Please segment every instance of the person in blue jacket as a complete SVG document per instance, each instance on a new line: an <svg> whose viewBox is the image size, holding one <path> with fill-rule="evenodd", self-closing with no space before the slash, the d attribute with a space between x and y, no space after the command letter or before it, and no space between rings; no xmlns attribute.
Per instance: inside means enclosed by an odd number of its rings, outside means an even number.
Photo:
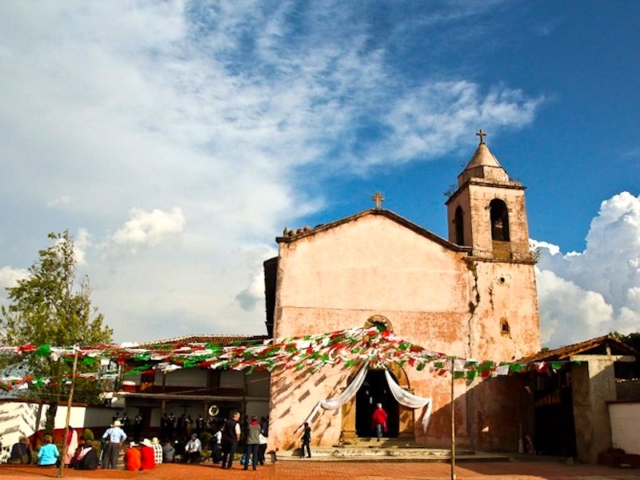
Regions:
<svg viewBox="0 0 640 480"><path fill-rule="evenodd" d="M55 466L59 465L60 454L56 446L53 442L53 439L51 435L44 435L44 443L39 450L37 456L37 461L38 465L43 466Z"/></svg>

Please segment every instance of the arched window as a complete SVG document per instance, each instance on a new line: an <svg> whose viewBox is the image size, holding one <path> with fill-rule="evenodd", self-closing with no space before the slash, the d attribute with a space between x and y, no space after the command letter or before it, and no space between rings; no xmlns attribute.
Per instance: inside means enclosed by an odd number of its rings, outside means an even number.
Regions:
<svg viewBox="0 0 640 480"><path fill-rule="evenodd" d="M464 245L464 235L463 216L463 212L462 207L458 206L455 212L454 223L455 228L455 232L456 244L460 245Z"/></svg>
<svg viewBox="0 0 640 480"><path fill-rule="evenodd" d="M508 209L503 200L495 199L490 202L490 210L491 232L492 240L497 241L510 241L509 230L509 226Z"/></svg>

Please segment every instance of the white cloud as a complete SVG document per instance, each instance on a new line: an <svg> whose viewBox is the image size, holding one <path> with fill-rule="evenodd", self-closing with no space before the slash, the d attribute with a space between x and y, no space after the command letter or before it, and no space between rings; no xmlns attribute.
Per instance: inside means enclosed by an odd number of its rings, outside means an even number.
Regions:
<svg viewBox="0 0 640 480"><path fill-rule="evenodd" d="M519 128L531 121L541 100L504 86L483 86L457 76L408 82L402 70L389 65L393 45L385 43L362 17L360 7L337 2L300 9L298 2L230 2L220 4L140 1L124 6L118 2L43 2L35 9L23 2L3 3L0 18L0 91L0 161L4 182L0 202L13 205L22 225L0 238L0 248L16 244L35 258L49 231L75 230L77 260L94 287L94 301L115 331L116 340L142 340L199 332L248 333L264 332L264 306L260 304L261 262L247 262L245 254L275 237L287 226L325 206L319 183L338 172L362 172L374 165L430 159L456 148L461 136L480 125L487 129ZM5 213L0 222L13 225L13 218Z"/></svg>
<svg viewBox="0 0 640 480"><path fill-rule="evenodd" d="M640 324L640 197L635 197L626 191L602 202L598 215L592 221L586 240L586 249L582 252L561 253L559 247L541 242L534 242L540 249L541 255L537 276L543 340L549 346L560 346L615 331L625 334L638 331Z"/></svg>
<svg viewBox="0 0 640 480"><path fill-rule="evenodd" d="M67 204L71 201L71 197L68 195L64 195L48 202L47 202L46 206L49 207L49 208Z"/></svg>
<svg viewBox="0 0 640 480"><path fill-rule="evenodd" d="M15 287L18 281L27 278L29 274L26 269L16 269L6 266L0 268L0 287L4 288L8 288Z"/></svg>
<svg viewBox="0 0 640 480"><path fill-rule="evenodd" d="M172 237L181 233L184 229L186 220L180 208L176 207L167 212L158 209L148 212L138 209L132 209L130 213L131 219L112 236L113 241L118 244L138 246L147 245L154 248L168 237Z"/></svg>

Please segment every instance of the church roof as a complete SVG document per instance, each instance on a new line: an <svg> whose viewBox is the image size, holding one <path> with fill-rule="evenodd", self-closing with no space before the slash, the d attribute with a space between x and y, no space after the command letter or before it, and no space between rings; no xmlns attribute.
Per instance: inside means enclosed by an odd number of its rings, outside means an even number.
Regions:
<svg viewBox="0 0 640 480"><path fill-rule="evenodd" d="M480 166L484 166L497 167L502 168L496 157L491 153L488 147L485 143L481 143L476 150L470 161L466 166L465 170Z"/></svg>
<svg viewBox="0 0 640 480"><path fill-rule="evenodd" d="M448 249L456 251L470 251L470 247L459 246L423 228L391 211L380 208L373 208L327 224L320 224L313 228L309 227L300 228L296 230L289 230L285 229L282 236L276 238L277 243L290 243L334 228L344 224L352 222L371 215L376 215L383 216L415 232L416 233L437 243Z"/></svg>
<svg viewBox="0 0 640 480"><path fill-rule="evenodd" d="M582 354L603 355L628 355L639 356L638 352L630 346L610 335L606 335L578 343L551 350L547 350L518 360L518 362L527 363L546 361L554 361L567 360L573 356Z"/></svg>
<svg viewBox="0 0 640 480"><path fill-rule="evenodd" d="M148 342L139 345L142 347L148 347L154 345L159 345L175 347L179 345L198 344L217 346L221 347L233 345L237 343L256 342L263 341L270 338L268 335L240 335L236 334L228 335L215 335L205 334L199 335L195 335L189 335L167 339Z"/></svg>

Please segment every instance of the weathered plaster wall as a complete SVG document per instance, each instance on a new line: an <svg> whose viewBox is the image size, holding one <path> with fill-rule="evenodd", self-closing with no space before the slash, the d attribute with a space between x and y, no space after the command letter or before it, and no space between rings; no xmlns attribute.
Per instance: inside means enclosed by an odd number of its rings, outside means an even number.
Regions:
<svg viewBox="0 0 640 480"><path fill-rule="evenodd" d="M397 335L431 350L467 358L508 360L532 353L539 348L538 322L533 267L529 265L469 261L465 253L455 251L381 215L368 215L280 246L275 314L275 337L288 337L360 327L373 315L382 315L390 321ZM349 372L327 368L307 379L298 372L285 371L273 374L271 384L271 447L288 448L298 445L300 433L295 431L319 399L335 397L347 386ZM455 381L456 432L459 446L469 446L482 436L489 447L506 448L514 442L517 449L517 422L503 412L508 400L505 388L469 385L462 381ZM405 367L412 391L419 395L433 398L432 420L426 435L421 431L418 420L421 412L416 413L415 437L417 442L431 446L448 445L450 438L450 377ZM314 444L331 445L339 441L341 428L340 412L324 412L313 422ZM500 318L507 316L511 330L507 335L501 333ZM502 429L506 429L509 440L492 439ZM482 404L482 408L471 407L470 402Z"/></svg>
<svg viewBox="0 0 640 480"><path fill-rule="evenodd" d="M598 454L611 447L612 440L609 414L607 403L616 399L616 389L613 359L604 357L599 359L594 356L589 361L578 364L572 364L571 368L572 388L577 454L579 460L586 463L597 463Z"/></svg>

